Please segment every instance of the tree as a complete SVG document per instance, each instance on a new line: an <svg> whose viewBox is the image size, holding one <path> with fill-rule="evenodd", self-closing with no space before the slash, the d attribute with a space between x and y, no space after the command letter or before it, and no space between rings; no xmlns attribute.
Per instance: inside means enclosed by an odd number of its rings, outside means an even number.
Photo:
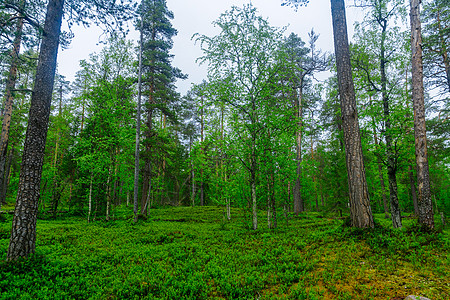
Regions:
<svg viewBox="0 0 450 300"><path fill-rule="evenodd" d="M20 257L26 257L35 251L36 230L37 202L39 196L44 150L47 131L47 127L50 111L50 106L56 66L56 61L62 17L64 0L51 0L48 5L46 19L44 27L45 37L43 38L33 93L25 142L18 194L16 204L9 247L7 257L8 260L14 260Z"/></svg>
<svg viewBox="0 0 450 300"><path fill-rule="evenodd" d="M373 227L374 225L367 185L363 158L355 95L350 60L350 54L348 40L344 0L331 0L331 6L333 29L335 51L341 106L342 124L343 128L346 156L351 216L353 226L362 228ZM289 3L297 6L307 3L305 0L291 0L283 2L283 4Z"/></svg>
<svg viewBox="0 0 450 300"><path fill-rule="evenodd" d="M412 96L414 112L415 153L416 155L417 170L418 192L419 223L431 229L434 229L433 205L432 207L430 181L427 148L424 95L423 76L422 47L421 25L420 16L420 0L410 0L411 45L412 55L411 61L412 65Z"/></svg>
<svg viewBox="0 0 450 300"><path fill-rule="evenodd" d="M274 104L274 89L278 92L283 89L279 84L278 72L281 68L278 60L280 53L279 49L281 44L281 30L270 26L268 21L257 15L256 9L250 4L242 8L234 7L220 16L213 24L221 30L217 36L211 37L197 34L194 36L201 46L204 54L198 61L208 63L209 80L217 92L216 98L225 102L231 111L229 125L233 135L228 137L235 140L233 147L239 148L234 155L238 156L243 168L247 169L250 186L250 199L248 203L252 213L252 227L255 231L258 227L257 214L257 188L261 155L264 150L262 139L267 137L268 116L264 113L267 107L285 107L280 103ZM279 118L288 112L280 108L274 112Z"/></svg>
<svg viewBox="0 0 450 300"><path fill-rule="evenodd" d="M7 181L5 171L10 133L11 119L13 112L14 99L17 98L19 92L16 88L16 81L18 73L18 68L22 60L19 56L22 43L25 47L25 52L36 44L36 36L39 36L38 29L39 31L38 21L30 17L31 12L25 12L25 7L29 10L35 11L40 8L41 3L27 3L23 0L15 2L9 0L0 2L0 5L5 14L0 17L1 30L0 33L0 43L7 47L11 42L11 48L9 52L9 70L6 82L6 88L2 111L3 115L3 119L0 140L0 208L5 199L7 184L3 183ZM35 16L39 14L34 13Z"/></svg>
<svg viewBox="0 0 450 300"><path fill-rule="evenodd" d="M142 81L146 89L144 93L148 98L146 105L147 112L144 146L145 144L145 151L143 158L145 164L143 172L143 184L141 200L141 213L143 213L149 200L151 189L151 184L152 164L151 160L152 150L152 141L155 137L155 132L152 126L153 119L153 115L155 108L159 109L164 115L173 118L174 115L169 108L169 104L177 99L178 95L175 91L174 82L178 79L185 79L186 75L182 74L180 70L171 65L172 56L169 52L173 45L172 39L178 32L173 28L170 21L174 17L172 12L167 7L166 0L144 0L139 7L139 13L143 23L136 26L143 33L142 73L143 78Z"/></svg>
<svg viewBox="0 0 450 300"><path fill-rule="evenodd" d="M287 79L288 83L292 89L294 99L295 112L297 120L296 143L296 158L297 162L296 177L293 196L294 201L294 212L297 216L299 212L304 211L304 206L301 194L302 161L301 152L303 119L304 93L305 88L310 84L309 77L313 76L315 72L327 70L327 59L325 55L321 55L320 51L316 53L315 48L315 44L319 36L312 29L309 35L309 47L304 47L304 42L296 34L292 33L285 39L284 46L286 54L287 66L289 70Z"/></svg>
<svg viewBox="0 0 450 300"><path fill-rule="evenodd" d="M402 227L398 196L397 171L399 166L398 159L398 153L396 136L395 132L396 114L391 113L396 85L391 83L400 81L396 76L395 68L390 67L402 58L395 52L402 49L401 45L401 41L395 39L402 38L398 33L400 28L393 28L397 34L393 34L391 29L389 23L395 16L401 14L400 7L401 3L397 2L381 0L374 0L364 3L369 9L367 20L368 24L373 26L369 30L361 29L358 32L359 41L365 39L368 41L360 48L355 60L357 68L362 69L361 74L358 78L364 77L366 82L366 88L370 93L369 98L373 97L373 92L381 94L383 121L384 128L382 133L385 138L386 150L386 162L389 186L390 202L392 223L394 228ZM374 61L378 62L379 66L373 66Z"/></svg>
<svg viewBox="0 0 450 300"><path fill-rule="evenodd" d="M446 0L431 0L424 3L423 15L425 22L423 33L423 46L425 66L425 75L432 85L438 87L445 94L450 94L450 51L449 47L450 41L450 13L448 8L450 5L450 1Z"/></svg>
<svg viewBox="0 0 450 300"><path fill-rule="evenodd" d="M143 22L141 17L140 21L141 25L139 45L139 52L138 75L138 97L136 117L136 130L135 153L135 161L134 184L134 193L133 210L135 217L135 222L137 221L138 213L138 208L139 204L138 200L139 182L139 162L140 146L141 108L142 84L142 47L143 41L142 24Z"/></svg>
<svg viewBox="0 0 450 300"><path fill-rule="evenodd" d="M59 43L64 6L64 0L50 0L47 7L44 30L35 79L24 148L17 200L13 219L13 223L7 257L8 260L14 260L20 257L27 257L35 251L36 231L36 221L44 152L45 145L56 66L56 62ZM88 7L92 2L88 0L73 2L68 2L72 11L78 12L80 17L77 21L81 22L87 17L94 17L93 8ZM117 6L113 4L95 3L94 8L100 14L96 15L97 20L106 20L108 16L116 14L118 8L124 9L128 6Z"/></svg>

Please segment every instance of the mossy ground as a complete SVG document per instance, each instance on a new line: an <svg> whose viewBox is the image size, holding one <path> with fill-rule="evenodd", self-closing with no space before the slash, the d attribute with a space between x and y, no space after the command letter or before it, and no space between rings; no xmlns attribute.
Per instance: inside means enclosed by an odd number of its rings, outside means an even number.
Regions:
<svg viewBox="0 0 450 300"><path fill-rule="evenodd" d="M326 217L318 213L307 213L290 220L287 226L285 219L279 219L279 229L268 230L263 210L259 216L260 228L256 232L248 229L248 221L241 210L232 210L232 222L223 220L223 207L182 207L151 210L149 218L134 224L131 208L122 207L115 210L115 221L96 221L88 224L83 217L60 216L55 220L38 220L36 255L31 259L14 263L5 262L12 216L0 222L0 299L7 299L218 299L402 299L410 294L426 296L431 299L450 299L450 235L448 230L438 233L423 233L414 226L414 220L404 220L404 230L392 230L390 222L377 215L377 228L370 230L357 230L345 226L344 221Z"/></svg>

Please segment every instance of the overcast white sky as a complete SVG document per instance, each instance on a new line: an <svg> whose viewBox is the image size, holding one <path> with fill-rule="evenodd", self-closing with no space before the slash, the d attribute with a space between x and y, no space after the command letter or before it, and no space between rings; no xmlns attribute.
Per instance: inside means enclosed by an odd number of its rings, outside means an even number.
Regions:
<svg viewBox="0 0 450 300"><path fill-rule="evenodd" d="M188 79L177 83L178 91L183 95L193 83L198 83L206 78L206 66L198 66L195 61L202 54L199 45L195 45L191 38L193 34L198 33L212 36L218 33L218 29L213 27L212 22L233 5L241 7L247 3L252 2L262 16L268 19L271 25L279 27L288 26L286 34L293 32L300 36L304 41L308 41L308 33L312 28L321 35L316 45L324 51L334 52L333 44L330 0L312 0L307 7L302 7L296 12L293 8L281 5L281 0L167 0L167 6L174 14L173 26L178 30L178 35L174 39L174 46L172 52L175 56L172 64L181 69L184 73L189 75ZM74 30L75 36L68 50L60 51L58 56L59 74L66 76L67 80L72 81L76 72L79 68L79 60L87 59L90 53L97 52L101 49L102 45L97 45L101 31L93 27L85 29L80 27ZM347 22L350 38L353 32L353 24L355 20L361 20L363 14L360 10L347 7ZM130 33L130 39L137 38L137 33Z"/></svg>

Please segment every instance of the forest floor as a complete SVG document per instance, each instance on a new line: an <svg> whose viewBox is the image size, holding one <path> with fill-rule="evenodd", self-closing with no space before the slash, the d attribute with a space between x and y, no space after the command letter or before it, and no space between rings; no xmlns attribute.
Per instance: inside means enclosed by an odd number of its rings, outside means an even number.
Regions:
<svg viewBox="0 0 450 300"><path fill-rule="evenodd" d="M5 262L12 216L2 214L0 221L0 299L7 299L265 299L403 299L408 295L421 295L431 299L450 299L450 230L446 229L438 233L422 233L415 224L415 220L404 219L404 229L393 231L390 221L376 214L377 226L373 230L350 229L343 220L338 220L316 213L304 213L286 223L286 219L281 216L277 229L269 231L263 210L259 216L259 229L255 231L247 229L250 221L241 210L232 209L232 221L224 221L224 207L180 207L151 210L148 219L133 223L132 208L120 207L114 211L114 220L108 222L101 220L88 223L84 217L62 214L55 220L38 218L36 252L32 259L11 263ZM441 223L436 217L436 225Z"/></svg>

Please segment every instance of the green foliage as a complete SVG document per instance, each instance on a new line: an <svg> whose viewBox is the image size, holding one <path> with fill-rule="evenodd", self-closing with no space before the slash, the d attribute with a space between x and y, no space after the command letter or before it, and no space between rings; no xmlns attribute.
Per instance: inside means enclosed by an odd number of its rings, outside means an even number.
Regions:
<svg viewBox="0 0 450 300"><path fill-rule="evenodd" d="M249 231L241 227L244 212L235 208L232 212L234 218L223 227L223 208L206 206L152 209L148 219L134 223L132 208L120 207L116 212L116 221L87 223L83 218L67 216L55 221L38 220L37 254L30 259L16 262L4 262L8 240L4 233L0 235L0 287L2 298L37 299L115 298L138 299L142 298L157 299L253 299L257 296L261 299L367 299L405 296L409 294L420 294L430 298L445 299L448 295L448 283L450 239L448 230L441 233L424 233L414 230L390 230L388 221L381 219L374 230L363 230L344 227L342 221L325 218L315 212L292 219L289 227L282 225L276 230ZM8 228L10 224L0 223L0 233ZM413 221L405 221L405 226L412 229ZM428 278L428 284L423 281L424 277Z"/></svg>

